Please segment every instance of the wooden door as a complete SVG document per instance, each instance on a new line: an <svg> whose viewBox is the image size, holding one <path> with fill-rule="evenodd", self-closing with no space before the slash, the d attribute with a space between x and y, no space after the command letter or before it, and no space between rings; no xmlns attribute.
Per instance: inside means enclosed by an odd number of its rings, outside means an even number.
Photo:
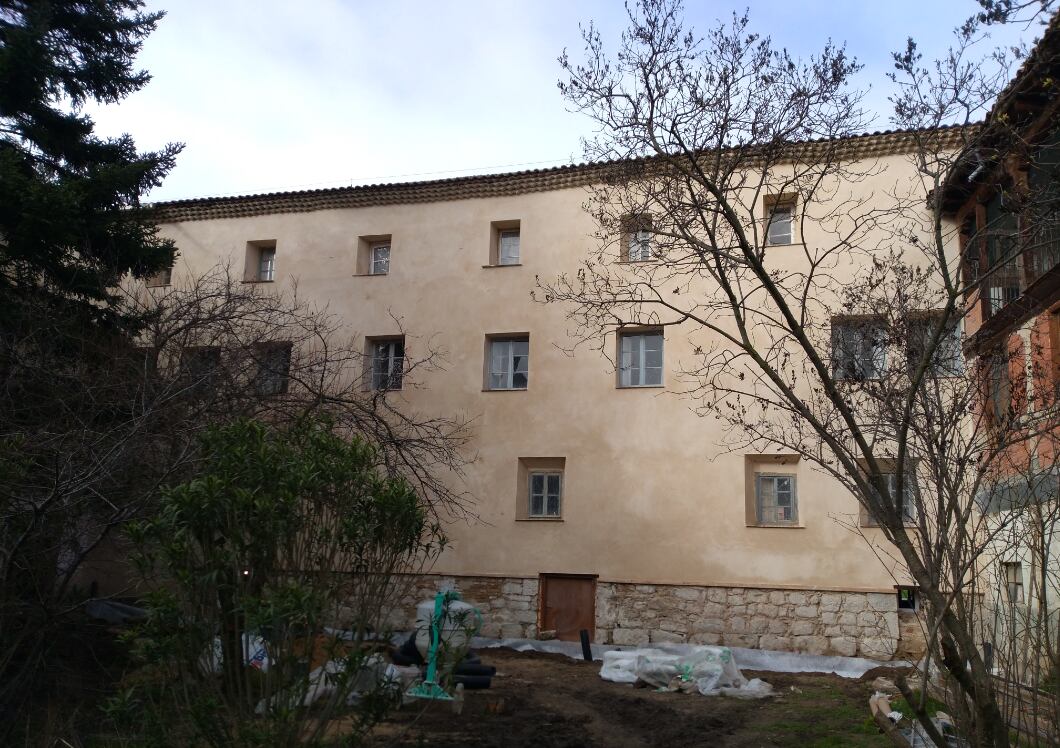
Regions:
<svg viewBox="0 0 1060 748"><path fill-rule="evenodd" d="M591 640L595 638L595 575L542 574L540 579L542 616L542 630L555 630L558 640L575 641L579 640L580 630L587 629Z"/></svg>

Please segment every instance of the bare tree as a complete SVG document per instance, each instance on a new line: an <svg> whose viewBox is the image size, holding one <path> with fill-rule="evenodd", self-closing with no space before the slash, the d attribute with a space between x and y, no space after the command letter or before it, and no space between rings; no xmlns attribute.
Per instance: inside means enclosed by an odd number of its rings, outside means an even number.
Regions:
<svg viewBox="0 0 1060 748"><path fill-rule="evenodd" d="M630 25L613 56L593 26L584 30L585 61L560 60L566 75L559 87L573 108L595 120L600 134L584 146L587 159L614 163L602 183L591 188L587 208L597 221L599 244L574 275L538 282L542 301L566 305L576 344L590 344L609 356L605 336L621 328L653 327L688 336L696 344L695 360L684 362L684 382L700 413L723 423L731 451L792 452L845 486L859 500L864 517L837 517L858 532L865 523L879 526L886 542L875 549L920 588L929 651L924 673L940 668L963 733L980 745L1009 745L1009 727L980 644L985 639L978 574L990 548L1015 524L1015 515L983 513L1014 474L1031 480L1024 451L1054 434L1056 399L1041 393L1005 411L983 407L983 381L1009 358L966 363L959 332L968 308L1012 254L977 275L961 262L961 241L986 241L1001 225L963 238L940 198L952 173L996 133L977 125L1010 75L1006 56L974 56L977 31L966 26L946 58L926 68L913 44L896 56L895 147L904 166L861 147L868 118L849 79L859 66L842 49L830 45L808 61L795 60L752 31L745 15L700 37L683 26L680 4L669 0L644 0L630 10ZM942 746L943 736L903 682L924 731Z"/></svg>
<svg viewBox="0 0 1060 748"><path fill-rule="evenodd" d="M327 417L339 434L356 435L371 445L381 472L408 480L434 518L470 512L469 496L460 489L469 422L461 416L415 412L402 397L395 380L373 381L373 363L365 358L358 340L326 309L306 302L294 291L270 295L235 279L227 267L217 267L177 285L152 289L134 281L124 289L124 308L145 320L135 340L124 333L101 335L97 329L62 324L44 307L34 316L40 323L2 341L0 360L0 568L0 704L15 710L33 692L26 683L53 670L50 650L65 639L59 633L93 591L76 588L84 561L115 537L129 521L149 514L161 487L184 480L199 467L199 437L207 426L248 418L289 425L308 415ZM444 354L428 339L411 339L393 374L405 389L422 386L421 372L444 366Z"/></svg>

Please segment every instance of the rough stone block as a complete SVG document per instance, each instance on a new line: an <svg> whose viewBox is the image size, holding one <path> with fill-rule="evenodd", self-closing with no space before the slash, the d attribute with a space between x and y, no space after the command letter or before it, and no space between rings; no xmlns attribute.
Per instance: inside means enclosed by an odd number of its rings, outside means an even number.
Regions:
<svg viewBox="0 0 1060 748"><path fill-rule="evenodd" d="M855 656L857 652L857 642L853 638L845 637L834 637L829 640L831 651L837 655L851 657Z"/></svg>
<svg viewBox="0 0 1060 748"><path fill-rule="evenodd" d="M734 647L757 648L759 639L757 635L740 634L730 633L726 633L722 635L722 642L725 646Z"/></svg>
<svg viewBox="0 0 1060 748"><path fill-rule="evenodd" d="M800 620L791 623L789 633L793 636L805 636L813 634L815 629L815 625L814 622L806 620Z"/></svg>
<svg viewBox="0 0 1060 748"><path fill-rule="evenodd" d="M524 634L525 630L523 624L513 623L508 623L500 625L500 636L503 638L524 638Z"/></svg>
<svg viewBox="0 0 1060 748"><path fill-rule="evenodd" d="M654 585L636 585L635 588L637 592L644 593L655 593L656 589Z"/></svg>
<svg viewBox="0 0 1060 748"><path fill-rule="evenodd" d="M757 605L756 614L765 617L774 617L778 615L778 608L776 605L768 603L761 603Z"/></svg>
<svg viewBox="0 0 1060 748"><path fill-rule="evenodd" d="M885 660L893 657L896 647L896 643L894 640L878 638L866 638L859 641L859 649L862 656L874 659L881 659Z"/></svg>
<svg viewBox="0 0 1060 748"><path fill-rule="evenodd" d="M709 588L706 593L707 600L714 603L725 604L727 601L727 592L725 589L713 588Z"/></svg>
<svg viewBox="0 0 1060 748"><path fill-rule="evenodd" d="M502 586L502 590L503 594L507 595L516 594L514 595L522 594L522 582L505 582Z"/></svg>
<svg viewBox="0 0 1060 748"><path fill-rule="evenodd" d="M701 645L717 645L721 643L722 637L720 633L695 633L690 638L690 643Z"/></svg>
<svg viewBox="0 0 1060 748"><path fill-rule="evenodd" d="M491 638L501 638L501 626L496 623L487 623L483 625L480 634L481 636Z"/></svg>
<svg viewBox="0 0 1060 748"><path fill-rule="evenodd" d="M890 594L876 593L868 593L865 597L867 606L873 610L882 612L897 611L897 606L896 597Z"/></svg>
<svg viewBox="0 0 1060 748"><path fill-rule="evenodd" d="M722 633L725 629L725 624L723 620L715 618L702 618L693 622L691 630L695 633Z"/></svg>
<svg viewBox="0 0 1060 748"><path fill-rule="evenodd" d="M760 648L764 649L784 651L791 651L793 646L790 638L771 635L763 635L759 641Z"/></svg>
<svg viewBox="0 0 1060 748"><path fill-rule="evenodd" d="M784 634L788 632L788 624L784 619L777 618L770 620L768 628L770 634Z"/></svg>
<svg viewBox="0 0 1060 748"><path fill-rule="evenodd" d="M748 633L748 622L746 618L740 617L734 617L728 619L726 623L726 630L735 633Z"/></svg>
<svg viewBox="0 0 1060 748"><path fill-rule="evenodd" d="M650 643L675 643L684 642L685 638L683 635L664 630L652 630L650 633Z"/></svg>
<svg viewBox="0 0 1060 748"><path fill-rule="evenodd" d="M783 605L786 601L786 596L784 592L780 591L773 591L769 593L769 600L772 604L777 605Z"/></svg>
<svg viewBox="0 0 1060 748"><path fill-rule="evenodd" d="M829 648L829 639L823 636L796 636L793 640L795 651L813 654L825 654Z"/></svg>
<svg viewBox="0 0 1060 748"><path fill-rule="evenodd" d="M818 617L818 609L813 606L800 606L795 609L795 615L800 618L814 619Z"/></svg>
<svg viewBox="0 0 1060 748"><path fill-rule="evenodd" d="M843 611L850 612L856 613L864 610L867 606L865 596L864 594L853 594L845 596L843 604Z"/></svg>
<svg viewBox="0 0 1060 748"><path fill-rule="evenodd" d="M674 590L674 595L680 599L687 600L698 601L702 599L703 593L701 589L690 587L679 587Z"/></svg>
<svg viewBox="0 0 1060 748"><path fill-rule="evenodd" d="M538 580L534 579L527 579L522 582L522 594L536 597L538 593Z"/></svg>
<svg viewBox="0 0 1060 748"><path fill-rule="evenodd" d="M821 611L826 611L835 612L839 611L842 606L842 596L838 594L832 594L826 593L821 595L820 602L819 604Z"/></svg>
<svg viewBox="0 0 1060 748"><path fill-rule="evenodd" d="M735 616L743 616L747 615L749 611L747 605L743 604L737 604L728 606L728 614Z"/></svg>
<svg viewBox="0 0 1060 748"><path fill-rule="evenodd" d="M718 603L706 603L699 609L702 616L709 618L720 618L724 617L727 608L723 605Z"/></svg>
<svg viewBox="0 0 1060 748"><path fill-rule="evenodd" d="M828 611L820 613L820 619L823 624L828 625L835 625L838 621L838 614L834 612L826 612Z"/></svg>
<svg viewBox="0 0 1060 748"><path fill-rule="evenodd" d="M648 643L649 639L648 631L644 629L620 628L612 630L612 642L617 645L642 645Z"/></svg>
<svg viewBox="0 0 1060 748"><path fill-rule="evenodd" d="M763 590L751 590L746 593L746 598L749 603L761 603L769 601L769 593Z"/></svg>
<svg viewBox="0 0 1060 748"><path fill-rule="evenodd" d="M884 623L883 616L876 612L872 611L863 611L857 615L857 625L865 629L872 630L877 629Z"/></svg>
<svg viewBox="0 0 1060 748"><path fill-rule="evenodd" d="M857 625L857 614L853 612L841 612L835 622L841 625L853 626Z"/></svg>
<svg viewBox="0 0 1060 748"><path fill-rule="evenodd" d="M786 593L786 601L797 606L807 605L808 601L807 593L801 592L791 591Z"/></svg>
<svg viewBox="0 0 1060 748"><path fill-rule="evenodd" d="M760 616L756 616L749 619L747 627L749 632L752 633L765 634L769 632L771 620L769 617Z"/></svg>

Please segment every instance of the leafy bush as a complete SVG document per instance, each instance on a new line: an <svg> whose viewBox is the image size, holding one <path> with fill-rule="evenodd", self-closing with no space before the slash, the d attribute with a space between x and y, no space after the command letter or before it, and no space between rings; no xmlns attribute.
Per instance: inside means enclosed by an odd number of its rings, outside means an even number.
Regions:
<svg viewBox="0 0 1060 748"><path fill-rule="evenodd" d="M148 666L150 703L190 717L190 737L180 729L179 741L220 746L311 745L320 743L331 720L355 702L349 729L357 735L384 715L401 695L382 677L382 659L374 652L387 632L387 621L407 579L442 548L444 538L418 495L403 478L385 475L378 469L375 450L360 438L341 438L327 421L308 419L287 430L246 419L205 431L201 469L194 479L164 491L157 514L129 531L138 549L137 563L150 585L147 621L135 632L137 651Z"/></svg>

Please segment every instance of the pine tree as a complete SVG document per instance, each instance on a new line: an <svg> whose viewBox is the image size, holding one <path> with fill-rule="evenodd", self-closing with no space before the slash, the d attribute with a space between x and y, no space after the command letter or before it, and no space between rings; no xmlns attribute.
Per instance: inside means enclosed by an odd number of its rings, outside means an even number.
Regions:
<svg viewBox="0 0 1060 748"><path fill-rule="evenodd" d="M172 143L158 152L138 153L131 137L102 138L95 134L93 120L82 112L85 102L115 103L144 86L151 76L133 66L135 56L163 13L143 13L141 0L0 0L0 321L7 334L31 308L36 317L43 310L57 319L113 328L132 321L121 310L113 290L114 282L128 272L140 278L171 265L175 253L172 242L160 237L140 201L143 194L164 179L181 147Z"/></svg>

